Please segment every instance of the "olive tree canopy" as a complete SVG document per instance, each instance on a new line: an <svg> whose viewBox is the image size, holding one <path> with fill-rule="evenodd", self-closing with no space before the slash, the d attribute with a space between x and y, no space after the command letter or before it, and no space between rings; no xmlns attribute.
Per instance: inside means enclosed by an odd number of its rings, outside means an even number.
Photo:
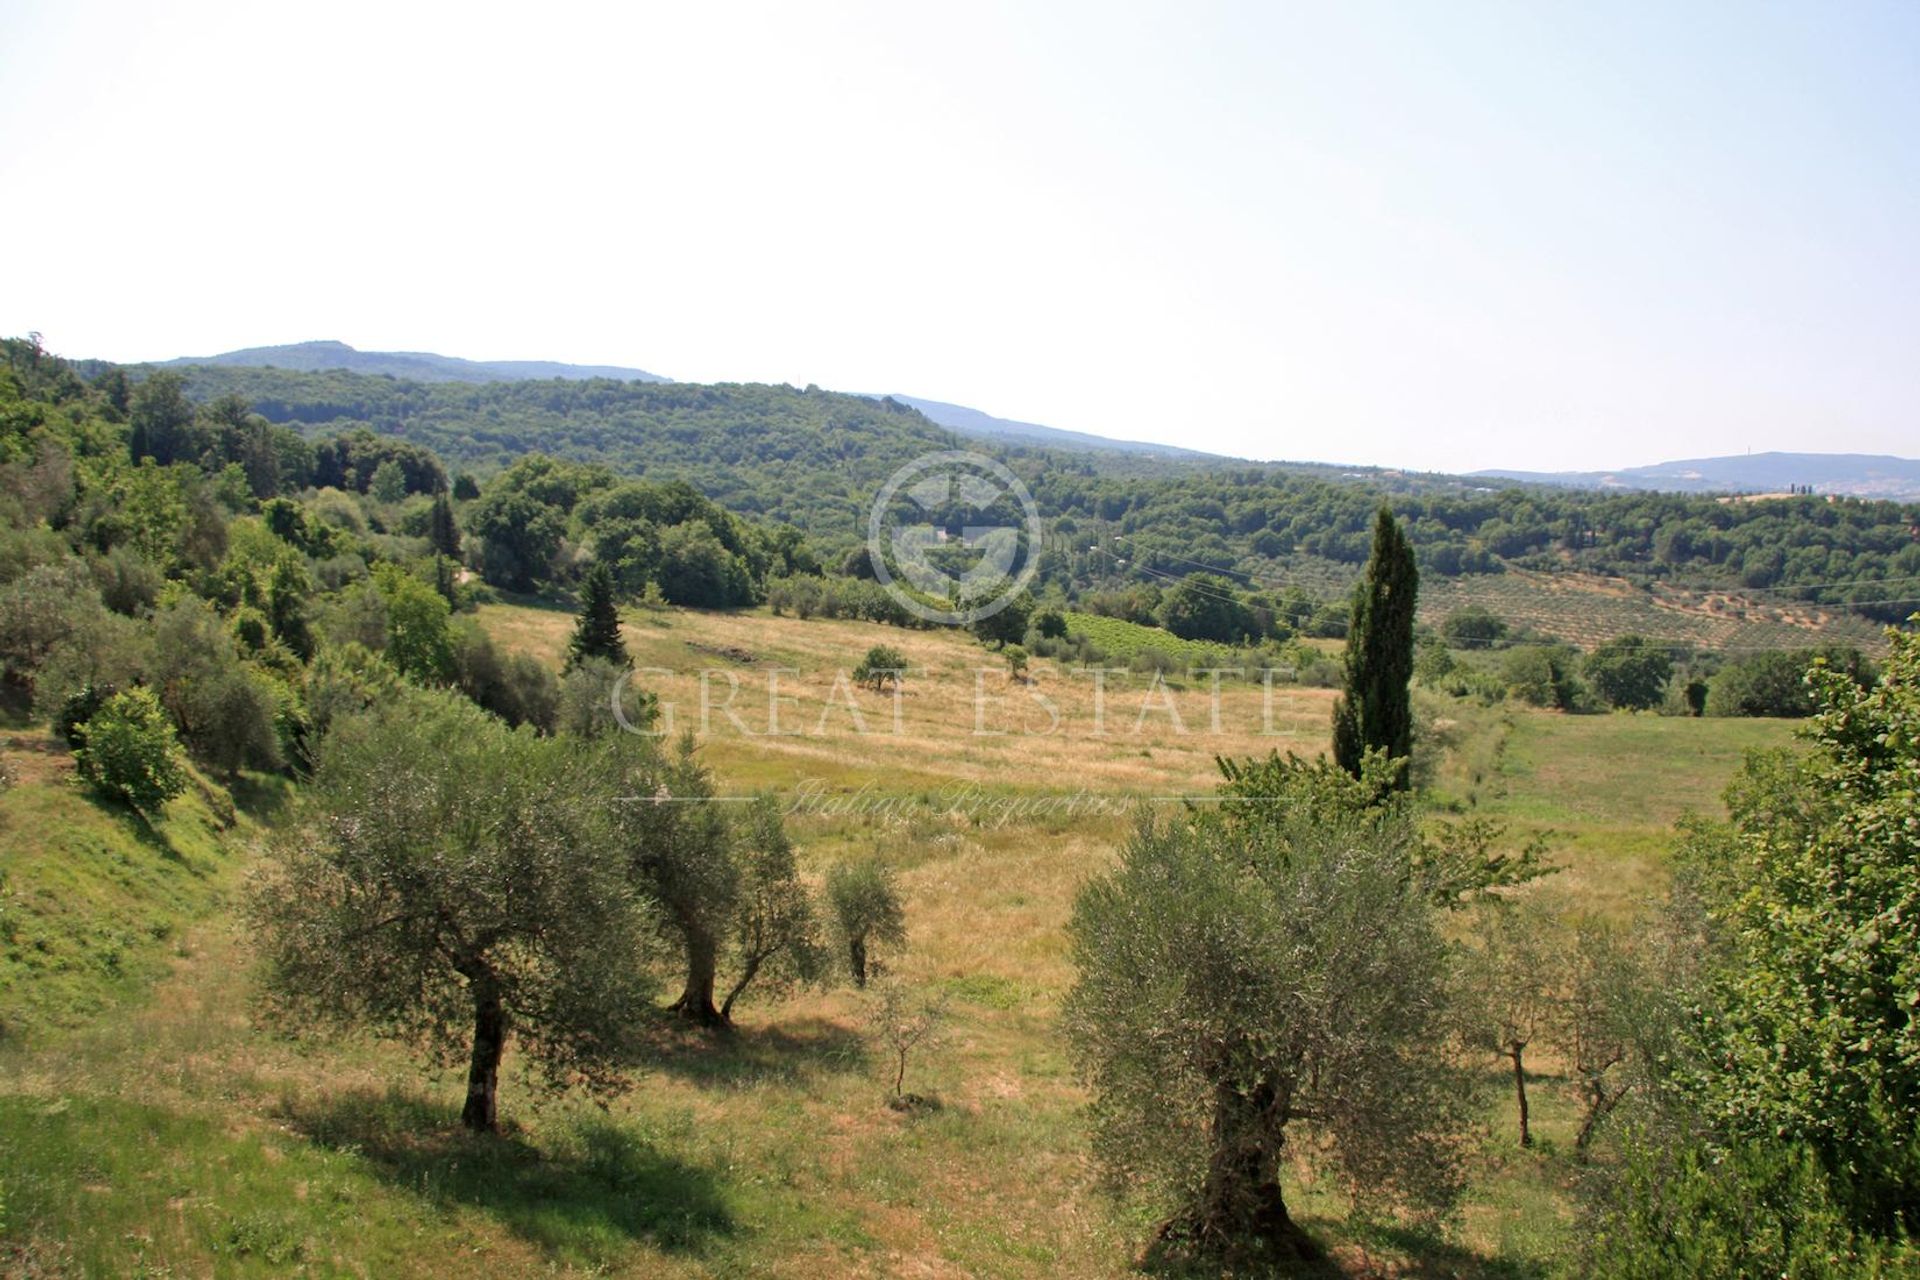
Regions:
<svg viewBox="0 0 1920 1280"><path fill-rule="evenodd" d="M1446 951L1435 921L1440 907L1415 862L1420 842L1404 807L1363 804L1378 782L1295 761L1282 784L1299 804L1239 805L1142 823L1113 870L1084 888L1070 928L1079 977L1064 1014L1079 1070L1094 1092L1095 1152L1114 1182L1167 1213L1163 1242L1204 1252L1293 1258L1313 1251L1290 1221L1280 1181L1293 1151L1330 1165L1360 1194L1419 1210L1443 1210L1457 1192L1456 1144L1468 1095L1448 1045Z"/></svg>
<svg viewBox="0 0 1920 1280"><path fill-rule="evenodd" d="M403 701L338 721L322 743L315 769L311 817L254 888L251 906L265 955L269 999L283 1019L306 1028L361 1028L418 1045L439 1063L470 1059L463 1123L479 1131L495 1128L499 1065L509 1035L552 1084L606 1084L618 1075L629 1034L650 1008L645 958L654 935L646 901L633 890L614 820L632 756L648 750L626 735L600 742L537 737L529 727L515 731L453 694L411 693Z"/></svg>

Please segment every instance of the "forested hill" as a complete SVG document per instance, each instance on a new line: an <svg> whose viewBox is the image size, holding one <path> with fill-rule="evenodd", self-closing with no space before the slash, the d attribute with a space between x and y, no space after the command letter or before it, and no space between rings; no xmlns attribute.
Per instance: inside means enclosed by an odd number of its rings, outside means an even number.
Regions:
<svg viewBox="0 0 1920 1280"><path fill-rule="evenodd" d="M578 380L603 378L625 381L660 382L668 380L645 370L616 366L581 365L548 361L477 361L424 352L360 351L340 341L311 341L299 343L243 349L206 357L187 357L165 362L162 367L196 365L283 369L299 372L343 371L432 382L480 383L507 380L564 378Z"/></svg>
<svg viewBox="0 0 1920 1280"><path fill-rule="evenodd" d="M1225 574L1243 587L1299 585L1320 596L1343 595L1366 555L1373 512L1384 497L1405 520L1425 574L1445 578L1499 573L1510 567L1614 575L1639 584L1758 594L1768 603L1846 604L1879 621L1903 621L1920 596L1920 505L1807 496L1741 503L1694 495L1590 492L1391 471L1156 458L1107 450L1051 449L958 436L901 402L784 386L578 381L427 383L338 372L192 366L180 370L194 400L238 395L269 420L323 436L362 427L430 448L455 469L487 474L532 451L601 464L621 474L684 479L732 510L794 524L830 559L860 546L872 495L899 465L930 450L969 447L996 455L1028 482L1048 523L1051 553L1042 572L1068 590L1157 587L1202 570Z"/></svg>
<svg viewBox="0 0 1920 1280"><path fill-rule="evenodd" d="M833 540L850 540L857 516L890 471L925 452L964 446L958 437L897 402L785 386L558 380L430 383L333 371L304 374L275 368L190 366L180 370L196 402L237 394L270 421L325 435L360 425L428 447L457 469L488 474L533 451L607 466L623 474L682 478L730 509L790 523Z"/></svg>

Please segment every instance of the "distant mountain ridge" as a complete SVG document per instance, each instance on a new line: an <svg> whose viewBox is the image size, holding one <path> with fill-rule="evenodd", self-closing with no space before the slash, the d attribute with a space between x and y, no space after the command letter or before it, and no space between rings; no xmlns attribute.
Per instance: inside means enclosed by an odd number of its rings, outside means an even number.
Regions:
<svg viewBox="0 0 1920 1280"><path fill-rule="evenodd" d="M1811 486L1815 493L1907 501L1920 500L1920 461L1885 455L1789 452L1764 453L1678 460L1608 471L1544 472L1498 469L1473 472L1469 478L1584 489L1746 494L1784 493L1796 486ZM634 383L669 384L674 380L639 368L544 361L478 361L424 352L361 351L340 341L313 341L236 350L208 357L185 357L163 362L160 367L197 366L281 370L304 373L336 370L429 383L483 383L606 379ZM999 417L963 405L897 393L884 397L917 411L933 424L979 439L1014 445L1069 450L1093 450L1202 466L1236 463L1231 457L1154 442L1124 440ZM1317 470L1338 470L1333 464L1269 464Z"/></svg>
<svg viewBox="0 0 1920 1280"><path fill-rule="evenodd" d="M1920 461L1887 455L1771 451L1754 454L1680 460L1610 471L1572 472L1537 472L1506 470L1485 470L1472 473L1476 477L1577 488L1647 490L1687 493L1766 494L1790 492L1794 486L1811 486L1814 493L1898 500L1920 499Z"/></svg>
<svg viewBox="0 0 1920 1280"><path fill-rule="evenodd" d="M423 382L483 383L505 381L612 379L631 382L666 383L674 380L638 368L543 361L477 361L425 352L361 351L341 341L325 340L240 349L206 357L182 357L160 363L158 367L202 366L281 369L293 372L344 371L373 376L389 376ZM1121 440L998 417L964 406L895 393L891 399L917 409L935 424L979 438L1055 448L1112 450L1125 453L1200 461L1215 459L1217 455L1157 443Z"/></svg>
<svg viewBox="0 0 1920 1280"><path fill-rule="evenodd" d="M635 368L542 361L476 361L424 352L389 352L361 351L343 342L329 340L241 349L207 357L183 357L161 363L162 367L196 365L284 369L297 372L340 370L370 375L386 375L418 381L478 383L552 379L584 380L597 378L656 383L671 381L660 375Z"/></svg>
<svg viewBox="0 0 1920 1280"><path fill-rule="evenodd" d="M1129 441L998 417L964 406L895 393L890 398L915 408L934 423L974 436L1056 448L1104 449L1193 460L1222 459L1220 455L1151 442Z"/></svg>

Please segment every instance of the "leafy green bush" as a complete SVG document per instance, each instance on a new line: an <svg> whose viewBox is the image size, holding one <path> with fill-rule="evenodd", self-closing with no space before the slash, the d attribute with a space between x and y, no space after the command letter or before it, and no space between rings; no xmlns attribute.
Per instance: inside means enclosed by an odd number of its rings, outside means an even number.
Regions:
<svg viewBox="0 0 1920 1280"><path fill-rule="evenodd" d="M1571 711L1579 705L1583 690L1574 670L1575 650L1559 645L1528 645L1514 648L1506 654L1501 667L1502 677L1511 695L1531 705Z"/></svg>
<svg viewBox="0 0 1920 1280"><path fill-rule="evenodd" d="M1672 672L1672 659L1666 648L1637 635L1622 635L1609 640L1595 648L1585 661L1584 674L1595 693L1611 707L1638 710L1659 706Z"/></svg>
<svg viewBox="0 0 1920 1280"><path fill-rule="evenodd" d="M1709 681L1704 713L1713 716L1744 716L1807 717L1817 710L1806 676L1817 659L1833 669L1845 672L1863 684L1873 682L1871 666L1856 649L1801 650L1756 653L1722 667Z"/></svg>
<svg viewBox="0 0 1920 1280"><path fill-rule="evenodd" d="M631 667L591 656L576 664L559 683L558 704L551 721L556 732L576 737L595 738L623 731L649 733L659 713L657 699L634 683ZM544 691L534 687L535 676L524 671L520 678L535 697L544 697ZM616 696L620 702L618 712L615 707Z"/></svg>
<svg viewBox="0 0 1920 1280"><path fill-rule="evenodd" d="M1003 652L1008 668L1009 678L1013 680L1023 682L1027 679L1030 661L1030 655L1023 646L1015 644L1007 647Z"/></svg>
<svg viewBox="0 0 1920 1280"><path fill-rule="evenodd" d="M186 776L174 731L168 717L150 690L136 687L111 696L82 726L83 745L75 753L80 773L106 793L123 799L141 813L152 814L186 788Z"/></svg>
<svg viewBox="0 0 1920 1280"><path fill-rule="evenodd" d="M903 682L908 666L907 660L899 650L886 645L877 645L870 648L851 674L854 681L878 691L889 683L897 687Z"/></svg>
<svg viewBox="0 0 1920 1280"><path fill-rule="evenodd" d="M1818 1159L1805 1147L1743 1144L1721 1151L1693 1141L1672 1150L1643 1133L1630 1138L1620 1161L1604 1177L1599 1208L1583 1249L1580 1272L1613 1280L1663 1280L1683 1276L1696 1280L1738 1280L1759 1275L1811 1280L1912 1274L1920 1259L1911 1246L1861 1235L1851 1226Z"/></svg>
<svg viewBox="0 0 1920 1280"><path fill-rule="evenodd" d="M456 682L461 691L477 704L501 717L510 725L531 724L544 733L554 731L561 698L560 682L553 672L531 655L522 653L502 654L485 631L476 623L464 619L451 630Z"/></svg>
<svg viewBox="0 0 1920 1280"><path fill-rule="evenodd" d="M1688 862L1716 869L1710 916L1722 943L1702 997L1711 1012L1700 1031L1702 1068L1692 1088L1719 1129L1741 1140L1804 1142L1819 1156L1830 1177L1842 1178L1857 1222L1882 1231L1920 1229L1914 1191L1920 1180L1920 1021L1912 1016L1920 977L1920 864L1915 855L1915 831L1920 829L1920 636L1894 633L1883 683L1868 692L1842 672L1815 668L1810 680L1822 709L1808 729L1815 749L1801 756L1752 757L1727 795L1731 830L1693 836Z"/></svg>
<svg viewBox="0 0 1920 1280"><path fill-rule="evenodd" d="M1450 645L1463 648L1486 648L1495 646L1507 636L1507 623L1482 606L1470 605L1451 612L1442 623L1441 632Z"/></svg>
<svg viewBox="0 0 1920 1280"><path fill-rule="evenodd" d="M394 565L381 564L374 570L374 583L387 608L386 657L401 673L417 683L430 686L450 680L455 674L454 652L449 632L450 607L446 599L425 582Z"/></svg>

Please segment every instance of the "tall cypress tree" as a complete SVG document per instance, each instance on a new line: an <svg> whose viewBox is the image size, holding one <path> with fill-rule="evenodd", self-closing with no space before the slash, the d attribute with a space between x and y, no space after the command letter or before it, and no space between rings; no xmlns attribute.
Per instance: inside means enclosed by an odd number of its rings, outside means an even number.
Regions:
<svg viewBox="0 0 1920 1280"><path fill-rule="evenodd" d="M612 575L604 564L596 562L589 571L583 583L580 611L570 644L567 665L569 670L588 657L604 658L625 666L629 660L620 633L620 623L615 601Z"/></svg>
<svg viewBox="0 0 1920 1280"><path fill-rule="evenodd" d="M447 494L443 490L435 494L429 518L428 539L438 554L457 561L460 554L460 536Z"/></svg>
<svg viewBox="0 0 1920 1280"><path fill-rule="evenodd" d="M1390 758L1406 760L1412 751L1412 717L1409 686L1414 664L1413 632L1418 576L1413 550L1389 508L1383 505L1377 516L1371 553L1362 582L1355 589L1346 644L1344 691L1333 712L1333 754L1338 765L1357 778L1367 750L1383 748ZM1410 784L1404 768L1399 774L1395 785L1403 789Z"/></svg>

